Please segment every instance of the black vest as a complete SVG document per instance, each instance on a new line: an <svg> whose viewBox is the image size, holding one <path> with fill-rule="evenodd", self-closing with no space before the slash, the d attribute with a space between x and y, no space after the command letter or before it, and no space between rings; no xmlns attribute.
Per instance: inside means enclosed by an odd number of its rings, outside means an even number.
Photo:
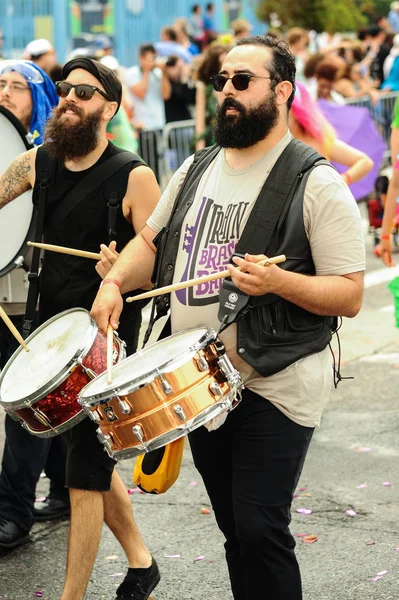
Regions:
<svg viewBox="0 0 399 600"><path fill-rule="evenodd" d="M269 256L285 254L288 259L279 267L299 273L314 276L315 269L303 221L303 197L308 176L316 164L329 164L322 157L303 143L293 140L281 154L268 177L256 202L236 248L237 253L265 254ZM237 353L262 376L269 376L280 371L301 358L323 350L331 340L334 319L310 313L272 293L261 297L252 297L238 322ZM175 262L183 220L193 201L201 176L220 151L218 147L214 146L197 154L194 162L186 177L175 204L169 223L156 237L157 254L153 277L156 287L161 287L172 283ZM267 244L263 233L267 230L268 210L268 198L276 196L283 209ZM157 317L167 314L170 304L170 295L156 297Z"/></svg>

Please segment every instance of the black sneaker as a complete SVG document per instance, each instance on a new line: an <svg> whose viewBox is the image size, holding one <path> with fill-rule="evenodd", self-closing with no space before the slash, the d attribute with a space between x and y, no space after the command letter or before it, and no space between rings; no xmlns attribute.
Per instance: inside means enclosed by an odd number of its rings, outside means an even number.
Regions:
<svg viewBox="0 0 399 600"><path fill-rule="evenodd" d="M145 569L146 573L145 575L137 575L135 571L143 572L143 569L129 569L128 573L123 581L117 590L115 600L148 600L151 593L159 583L160 579L160 573L156 562L153 557L151 567Z"/></svg>

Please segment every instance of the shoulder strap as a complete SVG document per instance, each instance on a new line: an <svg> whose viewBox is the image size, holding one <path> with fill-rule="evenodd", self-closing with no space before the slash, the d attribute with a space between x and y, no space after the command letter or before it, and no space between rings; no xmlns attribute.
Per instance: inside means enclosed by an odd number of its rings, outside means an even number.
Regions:
<svg viewBox="0 0 399 600"><path fill-rule="evenodd" d="M243 254L247 253L254 254L265 253L270 243L277 224L282 222L288 211L298 185L304 174L308 171L317 163L324 158L312 148L295 139L289 143L280 156L272 169L261 190L236 248L236 253ZM259 248L260 239L263 247Z"/></svg>
<svg viewBox="0 0 399 600"><path fill-rule="evenodd" d="M38 204L36 208L36 223L34 241L41 242L43 237L44 217L50 180L57 161L51 157L45 157L42 147L39 147L37 151L35 167L40 182ZM28 276L29 286L22 333L25 340L30 335L35 317L36 307L39 294L39 270L41 249L34 247L32 255L32 259L30 271Z"/></svg>
<svg viewBox="0 0 399 600"><path fill-rule="evenodd" d="M132 162L140 162L136 155L130 152L126 151L111 157L104 162L97 166L87 175L81 181L78 186L76 186L65 196L60 204L57 214L49 223L50 228L56 222L58 226L63 223L73 210L82 200L125 165Z"/></svg>

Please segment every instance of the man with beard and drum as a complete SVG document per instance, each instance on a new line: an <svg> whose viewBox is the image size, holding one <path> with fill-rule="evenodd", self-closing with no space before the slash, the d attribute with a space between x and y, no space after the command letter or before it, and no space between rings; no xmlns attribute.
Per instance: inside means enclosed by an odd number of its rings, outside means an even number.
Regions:
<svg viewBox="0 0 399 600"><path fill-rule="evenodd" d="M0 476L0 550L9 551L29 540L29 532L36 520L47 520L69 515L69 499L65 484L65 468L66 450L61 438L42 439L32 436L7 414L4 422L6 436ZM11 113L20 122L29 143L38 145L43 142L44 127L47 119L58 102L55 86L43 70L29 61L19 61L11 60L0 63L0 106ZM11 286L14 301L2 304L13 323L22 332L22 324L26 306L25 271L22 267L11 271L4 279L10 278L7 284ZM0 319L0 369L2 369L19 344L4 323ZM50 481L50 491L45 501L34 505L36 484L43 468ZM3 155L7 155L7 144L2 149Z"/></svg>
<svg viewBox="0 0 399 600"><path fill-rule="evenodd" d="M318 424L331 387L333 370L329 346L335 314L353 318L361 307L365 253L361 219L355 200L339 174L311 148L293 139L288 127L288 116L295 92L295 62L285 42L261 36L242 39L227 55L213 83L219 102L215 132L216 145L188 158L171 181L145 228L123 251L108 274L117 284L101 287L91 312L102 330L117 325L122 305L121 293L140 287L149 280L157 253L156 287L222 271L228 266L232 281L214 280L167 296L164 292L155 298L160 316L170 307L172 333L200 325L221 330L220 336L230 359L245 383L241 402L213 432L202 426L189 435L194 461L203 478L220 528L226 539L226 554L234 600L249 600L262 594L270 600L300 600L302 596L300 571L294 552L295 541L289 530L291 503L314 429ZM285 263L265 267L256 264L261 258L285 253ZM219 325L232 321L227 310L242 300L244 308L226 329Z"/></svg>
<svg viewBox="0 0 399 600"><path fill-rule="evenodd" d="M91 260L49 252L45 254L40 280L39 322L43 323L59 312L74 307L90 308L99 284L115 257L115 253L102 243L108 238L108 192L117 192L120 198L115 226L117 247L125 244L141 230L159 199L159 189L152 171L132 153L131 160L74 206L65 218L61 218L62 200L73 189L78 189L87 175L97 169L106 169L107 160L121 152L106 139L106 126L120 106L122 90L120 81L107 66L87 58L77 58L64 65L63 80L55 85L61 102L46 126L43 147L31 150L16 159L0 179L0 207L5 205L31 186L35 202L40 181L39 174L44 164L49 163L49 185L44 223L44 242L86 250L102 249L102 259L94 270ZM118 598L145 600L161 578L157 566L143 543L133 517L130 499L120 477L114 469L115 463L107 454L97 438L95 424L88 418L62 435L67 443L66 484L70 492L71 511L66 574L62 600L81 600L84 596L100 541L103 521L107 524L122 546L128 559L129 571L117 594ZM130 353L136 349L141 318L140 307L122 312L119 331ZM104 286L113 284L112 280L104 279Z"/></svg>

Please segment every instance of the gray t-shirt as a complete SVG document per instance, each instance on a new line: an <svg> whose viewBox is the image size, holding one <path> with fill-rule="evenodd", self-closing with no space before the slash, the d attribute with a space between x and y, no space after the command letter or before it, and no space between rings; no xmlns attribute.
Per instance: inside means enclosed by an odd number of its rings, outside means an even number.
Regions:
<svg viewBox="0 0 399 600"><path fill-rule="evenodd" d="M131 92L131 98L133 102L134 116L134 121L143 123L145 130L157 130L162 129L165 125L165 110L161 87L162 81L162 72L160 68L156 67L149 73L149 80L147 92L142 99ZM134 66L126 70L125 75L125 81L130 91L131 86L135 85L141 81L143 76L139 66Z"/></svg>
<svg viewBox="0 0 399 600"><path fill-rule="evenodd" d="M288 133L257 162L244 169L231 169L225 159L225 151L221 151L202 176L193 205L189 209L182 227L173 283L179 282L224 270L236 246L264 182L281 153L293 137ZM330 167L320 165L310 175L306 186L303 209L305 230L309 240L317 275L342 275L365 270L365 246L359 209L349 189L337 172ZM312 427L319 426L323 409L328 398L332 382L332 362L329 348L300 360L278 373L266 378L261 376L238 355L236 345L236 326L232 325L221 334L228 355L234 365L240 372L246 387L268 399L287 416L300 425ZM173 333L202 324L217 330L220 324L217 317L219 293L222 282L221 278L202 285L175 292L171 296L171 320ZM194 157L190 157L174 175L147 224L157 233L168 221L176 195Z"/></svg>

